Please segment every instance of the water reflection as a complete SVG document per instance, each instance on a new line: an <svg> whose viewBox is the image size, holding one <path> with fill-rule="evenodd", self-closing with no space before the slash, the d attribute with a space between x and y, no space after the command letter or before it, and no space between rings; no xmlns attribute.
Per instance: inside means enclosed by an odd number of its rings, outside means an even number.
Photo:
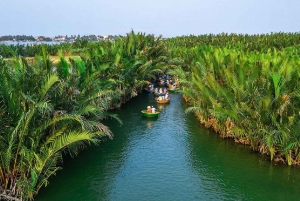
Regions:
<svg viewBox="0 0 300 201"><path fill-rule="evenodd" d="M168 107L168 104L157 104L157 107L160 112L161 112Z"/></svg>
<svg viewBox="0 0 300 201"><path fill-rule="evenodd" d="M152 127L152 122L150 120L147 124L147 127L150 128Z"/></svg>

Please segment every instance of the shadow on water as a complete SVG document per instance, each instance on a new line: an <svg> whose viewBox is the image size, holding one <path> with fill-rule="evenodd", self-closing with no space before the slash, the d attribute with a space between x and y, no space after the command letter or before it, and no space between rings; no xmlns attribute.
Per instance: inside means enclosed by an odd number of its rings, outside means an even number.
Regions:
<svg viewBox="0 0 300 201"><path fill-rule="evenodd" d="M89 147L74 159L67 158L62 170L58 172L57 176L50 179L50 186L42 189L36 199L40 201L57 200L70 200L74 201L89 200L138 200L154 201L159 200L281 200L297 200L299 193L298 187L300 183L299 168L272 165L265 157L261 157L254 153L246 146L236 145L230 140L223 140L211 132L202 128L193 115L185 115L184 110L186 106L180 94L171 94L171 104L159 105L155 103L153 94L142 94L127 103L119 110L112 111L118 114L123 121L123 126L113 120L107 120L104 124L108 125L115 135L114 140L108 140L97 146ZM157 107L160 113L158 118L150 118L142 117L141 113L148 105Z"/></svg>

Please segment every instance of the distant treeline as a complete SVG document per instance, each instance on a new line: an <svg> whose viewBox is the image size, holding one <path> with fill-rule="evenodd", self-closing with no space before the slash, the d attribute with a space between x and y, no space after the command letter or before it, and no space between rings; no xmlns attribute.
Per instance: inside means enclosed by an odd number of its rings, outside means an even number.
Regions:
<svg viewBox="0 0 300 201"><path fill-rule="evenodd" d="M225 33L217 34L212 34L181 36L166 39L162 41L171 50L172 54L176 54L178 48L180 47L191 48L200 45L211 45L217 47L236 48L240 50L251 51L260 51L267 52L269 48L280 50L288 47L300 45L300 33L288 33L278 32L280 33L260 34L249 35L247 34L229 34ZM57 55L58 50L62 50L68 54L75 54L77 55L85 49L89 47L94 42L106 43L108 41L113 41L118 38L122 38L122 36L114 36L110 35L105 37L93 35L83 36L77 35L65 36L59 35L52 38L42 38L43 41L60 41L65 42L60 44L43 44L50 55ZM41 44L29 44L25 45L19 44L14 45L0 44L0 55L5 58L9 58L18 55L25 57L32 57L41 52ZM4 36L0 37L0 41L14 40L27 41L33 41L36 39L32 36L18 35L16 36Z"/></svg>
<svg viewBox="0 0 300 201"><path fill-rule="evenodd" d="M33 57L41 52L43 45L47 51L50 55L57 55L58 49L68 49L72 47L72 44L67 43L63 43L61 44L55 44L51 45L47 44L35 44L19 45L21 44L15 45L10 45L0 44L0 55L5 58L10 58L16 56L29 57Z"/></svg>
<svg viewBox="0 0 300 201"><path fill-rule="evenodd" d="M79 40L96 41L100 41L105 39L112 40L113 40L120 36L117 36L110 35L103 37L105 36L97 35L86 35L82 36L78 35L72 35L70 36L66 35L64 36L60 35L53 37L39 36L35 36L35 37L31 35L32 36L22 35L6 35L4 36L0 36L0 41L33 41L31 42L38 41L44 41L48 42L53 41L57 41L72 42L75 40Z"/></svg>
<svg viewBox="0 0 300 201"><path fill-rule="evenodd" d="M207 34L195 36L196 35L183 36L175 37L167 39L164 43L168 44L169 48L174 48L181 47L190 48L194 47L198 45L211 45L215 47L224 47L232 49L232 48L236 48L240 50L255 51L266 51L270 48L274 48L278 50L282 50L284 48L294 46L300 44L300 33L291 33L277 32L279 33L261 34L256 34L252 35L246 34L233 34L235 33L230 34L226 33L214 34Z"/></svg>
<svg viewBox="0 0 300 201"><path fill-rule="evenodd" d="M48 54L54 56L58 55L58 51L61 50L63 51L64 55L78 55L83 52L85 51L95 44L95 42L90 42L86 40L76 40L72 43L68 43L50 44L30 44L22 45L24 44L10 45L0 44L0 55L5 58L10 58L16 56L29 57L33 57L36 55L41 53L43 46L48 53ZM101 45L106 46L105 43L110 43L109 41L103 40L103 41L96 42Z"/></svg>
<svg viewBox="0 0 300 201"><path fill-rule="evenodd" d="M46 41L52 41L52 39L48 37L40 36L36 37L36 38L31 35L32 36L20 35L14 35L16 36L11 35L8 35L4 36L0 36L0 41L35 41L39 40Z"/></svg>

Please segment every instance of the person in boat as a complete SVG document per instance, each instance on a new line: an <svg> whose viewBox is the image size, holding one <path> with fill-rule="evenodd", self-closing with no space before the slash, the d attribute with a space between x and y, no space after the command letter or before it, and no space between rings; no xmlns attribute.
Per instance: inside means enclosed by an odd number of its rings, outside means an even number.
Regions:
<svg viewBox="0 0 300 201"><path fill-rule="evenodd" d="M152 113L155 113L155 109L156 110L152 105L151 111L152 109Z"/></svg>
<svg viewBox="0 0 300 201"><path fill-rule="evenodd" d="M159 89L159 94L163 94L162 88Z"/></svg>
<svg viewBox="0 0 300 201"><path fill-rule="evenodd" d="M155 88L155 93L158 93L158 88Z"/></svg>
<svg viewBox="0 0 300 201"><path fill-rule="evenodd" d="M148 88L148 90L151 90L151 86L153 85L149 85Z"/></svg>
<svg viewBox="0 0 300 201"><path fill-rule="evenodd" d="M167 92L167 88L164 88L164 94L168 93Z"/></svg>
<svg viewBox="0 0 300 201"><path fill-rule="evenodd" d="M166 93L164 98L167 100L168 98L168 92Z"/></svg>
<svg viewBox="0 0 300 201"><path fill-rule="evenodd" d="M152 112L152 110L150 106L147 106L147 112L150 113Z"/></svg>

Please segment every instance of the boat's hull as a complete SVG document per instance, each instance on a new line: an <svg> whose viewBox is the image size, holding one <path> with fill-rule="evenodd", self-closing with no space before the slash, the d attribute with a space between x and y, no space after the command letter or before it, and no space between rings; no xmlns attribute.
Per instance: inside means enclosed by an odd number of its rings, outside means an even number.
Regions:
<svg viewBox="0 0 300 201"><path fill-rule="evenodd" d="M165 99L161 100L160 101L157 97L155 100L156 100L156 103L163 104L169 103L170 102L170 98Z"/></svg>
<svg viewBox="0 0 300 201"><path fill-rule="evenodd" d="M148 117L157 117L159 113L159 112L152 113L148 113L147 110L143 110L141 111L143 116Z"/></svg>
<svg viewBox="0 0 300 201"><path fill-rule="evenodd" d="M179 90L179 88L173 89L169 88L168 90L170 93L174 93Z"/></svg>

